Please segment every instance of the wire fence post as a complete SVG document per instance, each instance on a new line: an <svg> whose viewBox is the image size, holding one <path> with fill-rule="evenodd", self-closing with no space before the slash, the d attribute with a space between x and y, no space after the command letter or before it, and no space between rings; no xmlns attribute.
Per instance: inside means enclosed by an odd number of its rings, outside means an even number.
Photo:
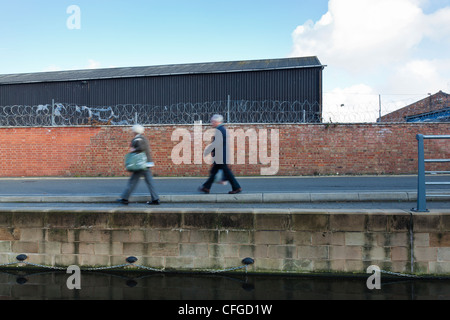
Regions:
<svg viewBox="0 0 450 320"><path fill-rule="evenodd" d="M53 98L52 100L51 116L51 124L52 126L56 126L55 121L55 102Z"/></svg>
<svg viewBox="0 0 450 320"><path fill-rule="evenodd" d="M232 96L228 95L227 104L227 123L230 123L230 111L231 97Z"/></svg>
<svg viewBox="0 0 450 320"><path fill-rule="evenodd" d="M419 134L415 137L418 141L418 180L417 203L417 209L414 211L421 212L427 212L426 205L426 191L425 172L425 168L424 145L424 136L421 134Z"/></svg>

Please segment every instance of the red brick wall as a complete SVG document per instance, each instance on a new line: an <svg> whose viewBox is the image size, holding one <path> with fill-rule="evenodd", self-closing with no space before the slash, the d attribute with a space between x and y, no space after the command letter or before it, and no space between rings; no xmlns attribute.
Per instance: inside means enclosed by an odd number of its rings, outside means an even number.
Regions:
<svg viewBox="0 0 450 320"><path fill-rule="evenodd" d="M286 125L257 125L227 126L231 129L254 129L257 133L267 128L269 135L268 146L271 147L270 130L279 130L279 166L278 175L381 174L404 174L417 172L417 145L416 134L420 133L429 135L450 134L450 125L442 124L336 124ZM128 127L103 127L26 128L0 128L0 177L76 176L127 176L128 174L123 168L123 157L128 151L129 143L133 136ZM189 130L193 138L194 126L147 126L145 135L149 138L156 166L153 171L156 176L207 176L210 164L186 164L176 165L171 160L172 149L181 141L171 141L172 132L176 129L183 128ZM430 141L426 140L427 154L434 158L450 158L450 140ZM260 169L270 165L252 164L236 164L231 167L236 175L260 175ZM192 141L192 155L194 155L194 145ZM247 157L249 152L247 143L246 150ZM443 169L450 170L448 164ZM206 125L203 130L210 129ZM202 149L206 146L204 141Z"/></svg>

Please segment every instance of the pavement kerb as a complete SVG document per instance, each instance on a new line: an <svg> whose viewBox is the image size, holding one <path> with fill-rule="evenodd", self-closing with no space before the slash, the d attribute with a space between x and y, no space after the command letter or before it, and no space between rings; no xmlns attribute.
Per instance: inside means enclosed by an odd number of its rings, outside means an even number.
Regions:
<svg viewBox="0 0 450 320"><path fill-rule="evenodd" d="M162 203L295 203L330 202L363 202L386 201L417 201L417 194L413 192L365 192L357 193L349 192L347 193L254 193L230 195L228 194L203 194L169 195L160 195L160 199ZM19 195L17 196L0 196L0 203L114 203L118 197L109 195ZM136 195L129 198L131 202L145 202L149 200L149 196L145 195ZM437 201L446 201L450 200L450 192L447 196L436 198L430 197L430 200Z"/></svg>

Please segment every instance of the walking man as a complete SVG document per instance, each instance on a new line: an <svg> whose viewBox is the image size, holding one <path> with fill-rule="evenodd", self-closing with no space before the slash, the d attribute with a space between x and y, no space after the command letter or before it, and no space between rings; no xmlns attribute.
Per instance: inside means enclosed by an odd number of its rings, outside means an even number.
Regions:
<svg viewBox="0 0 450 320"><path fill-rule="evenodd" d="M198 190L208 194L214 181L215 176L219 170L223 170L223 180L226 180L230 182L232 189L228 194L236 194L242 192L241 187L230 169L227 164L227 135L225 126L223 124L223 116L219 115L214 115L211 119L211 126L216 129L216 133L214 138L214 142L205 150L205 155L211 153L214 161L211 169L209 178Z"/></svg>
<svg viewBox="0 0 450 320"><path fill-rule="evenodd" d="M151 196L151 201L148 201L147 204L152 205L159 205L160 203L159 196L156 191L153 184L153 179L152 174L150 169L153 165L149 143L147 139L143 134L145 130L143 126L139 125L135 125L132 127L132 131L135 135L134 139L131 142L131 152L137 152L135 153L145 152L147 157L147 169L133 172L129 180L126 188L122 194L122 197L116 201L126 205L130 202L128 200L130 195L133 191L137 185L141 176L144 177L145 182L147 186Z"/></svg>

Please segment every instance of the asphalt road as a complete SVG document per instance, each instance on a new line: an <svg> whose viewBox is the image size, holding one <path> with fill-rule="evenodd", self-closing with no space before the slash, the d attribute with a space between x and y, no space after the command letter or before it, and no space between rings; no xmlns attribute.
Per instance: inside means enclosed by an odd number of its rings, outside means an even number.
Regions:
<svg viewBox="0 0 450 320"><path fill-rule="evenodd" d="M244 195L254 193L279 194L288 193L343 194L357 192L366 193L417 192L417 176L410 175L400 176L343 176L321 177L238 177ZM0 178L0 197L14 196L98 196L119 197L126 185L128 178ZM229 202L217 203L199 203L194 201L164 203L159 207L182 208L265 208L330 209L396 209L408 211L418 206L416 201L343 201L304 202L256 203L238 203ZM197 189L207 178L155 178L155 185L160 195L199 195ZM84 209L92 208L113 209L122 205L115 203L60 203L56 202L32 203L9 202L1 201L0 209L4 210L22 208L61 208ZM427 201L427 209L450 209L450 200L443 201ZM224 186L215 184L211 190L211 194L225 194L230 190L230 186ZM438 192L450 193L450 187L443 185L432 185L426 192ZM145 185L142 179L133 195L149 195ZM435 176L427 181L450 181L450 176ZM149 208L145 203L133 202L129 206L135 208Z"/></svg>

